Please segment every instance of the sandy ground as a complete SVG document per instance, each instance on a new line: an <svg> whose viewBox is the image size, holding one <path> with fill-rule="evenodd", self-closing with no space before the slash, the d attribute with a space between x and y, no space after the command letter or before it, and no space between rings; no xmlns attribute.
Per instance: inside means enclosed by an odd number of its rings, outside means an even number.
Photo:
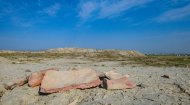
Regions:
<svg viewBox="0 0 190 105"><path fill-rule="evenodd" d="M164 67L153 67L133 66L127 65L125 66L121 65L119 61L114 61L98 62L82 59L61 59L45 60L39 63L34 63L30 62L22 64L12 64L12 62L4 58L0 57L0 105L70 105L130 105L190 105L190 69L186 68ZM3 83L5 83L14 80L14 78L21 77L29 74L33 72L49 68L54 67L58 68L61 70L66 70L69 68L78 68L89 67L99 71L106 71L113 70L120 73L125 74L130 74L130 80L134 81L138 85L135 89L115 90L108 90L100 88L96 88L83 90L74 90L68 91L61 93L56 93L48 95L39 95L38 91L40 87L30 88L27 84L23 86L14 88L13 90L5 90L3 87ZM169 75L171 78L163 78L162 75Z"/></svg>

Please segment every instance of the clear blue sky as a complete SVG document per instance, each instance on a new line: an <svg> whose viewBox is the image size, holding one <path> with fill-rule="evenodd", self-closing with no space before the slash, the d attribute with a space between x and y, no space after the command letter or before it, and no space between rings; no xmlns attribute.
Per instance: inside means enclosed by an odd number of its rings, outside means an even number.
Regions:
<svg viewBox="0 0 190 105"><path fill-rule="evenodd" d="M103 49L120 49L137 50L146 53L190 53L190 0L0 0L0 50L39 50L51 48L72 47L92 48Z"/></svg>

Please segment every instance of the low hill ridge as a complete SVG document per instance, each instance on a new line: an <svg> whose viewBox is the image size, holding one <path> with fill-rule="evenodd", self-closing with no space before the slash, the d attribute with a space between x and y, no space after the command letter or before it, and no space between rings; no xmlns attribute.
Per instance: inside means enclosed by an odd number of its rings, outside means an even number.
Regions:
<svg viewBox="0 0 190 105"><path fill-rule="evenodd" d="M117 55L128 57L143 57L146 55L137 51L131 50L113 50L115 49L107 50L103 50L93 49L77 48L54 48L56 49L51 49L39 51L15 51L5 50L1 50L0 53L59 53L74 54L81 55L79 54L86 56L105 56L103 55L107 56L111 55L112 56L119 56Z"/></svg>

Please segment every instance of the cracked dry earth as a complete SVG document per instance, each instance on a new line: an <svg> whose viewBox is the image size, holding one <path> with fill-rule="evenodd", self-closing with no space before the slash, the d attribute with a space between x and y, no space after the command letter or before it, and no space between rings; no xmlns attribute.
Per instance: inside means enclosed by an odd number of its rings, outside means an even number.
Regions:
<svg viewBox="0 0 190 105"><path fill-rule="evenodd" d="M13 64L8 60L4 58L0 58L0 105L190 105L190 69L186 68L164 67L157 67L131 66L129 65L123 66L120 61L113 61L97 62L84 59L63 59L45 60L39 63L33 63L29 62L24 64ZM27 84L23 86L14 88L12 91L3 89L3 83L8 82L12 80L17 77L21 77L25 75L29 75L32 71L33 72L53 67L59 68L61 70L67 70L70 68L78 68L89 67L99 71L104 71L102 72L113 70L122 74L128 74L130 75L129 79L135 82L138 86L133 89L117 90L107 90L100 88L95 88L83 90L73 90L60 93L55 93L47 95L39 95L38 91L40 87L30 88ZM169 75L169 78L161 77L164 75Z"/></svg>

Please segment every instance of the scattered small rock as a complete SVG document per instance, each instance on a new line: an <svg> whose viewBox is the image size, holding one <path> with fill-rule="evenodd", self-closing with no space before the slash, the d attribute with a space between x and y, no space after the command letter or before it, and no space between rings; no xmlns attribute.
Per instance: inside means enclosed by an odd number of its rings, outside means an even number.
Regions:
<svg viewBox="0 0 190 105"><path fill-rule="evenodd" d="M0 91L0 98L3 96L4 92L5 91Z"/></svg>
<svg viewBox="0 0 190 105"><path fill-rule="evenodd" d="M12 64L20 64L22 63L18 61L16 62L12 62Z"/></svg>
<svg viewBox="0 0 190 105"><path fill-rule="evenodd" d="M76 68L72 68L71 70L78 70Z"/></svg>
<svg viewBox="0 0 190 105"><path fill-rule="evenodd" d="M0 86L0 100L1 98L5 92L6 91L4 87L2 86Z"/></svg>
<svg viewBox="0 0 190 105"><path fill-rule="evenodd" d="M25 72L31 72L31 70L30 69L26 69Z"/></svg>
<svg viewBox="0 0 190 105"><path fill-rule="evenodd" d="M24 78L15 79L14 81L8 83L4 83L4 88L8 90L11 90L18 86L22 86L28 82L28 77L24 77Z"/></svg>
<svg viewBox="0 0 190 105"><path fill-rule="evenodd" d="M75 99L74 101L67 105L77 105L78 99Z"/></svg>
<svg viewBox="0 0 190 105"><path fill-rule="evenodd" d="M164 78L170 79L170 76L168 75L162 75L164 76L160 76Z"/></svg>
<svg viewBox="0 0 190 105"><path fill-rule="evenodd" d="M147 85L140 83L142 84L138 84L137 86L143 88L149 87Z"/></svg>

